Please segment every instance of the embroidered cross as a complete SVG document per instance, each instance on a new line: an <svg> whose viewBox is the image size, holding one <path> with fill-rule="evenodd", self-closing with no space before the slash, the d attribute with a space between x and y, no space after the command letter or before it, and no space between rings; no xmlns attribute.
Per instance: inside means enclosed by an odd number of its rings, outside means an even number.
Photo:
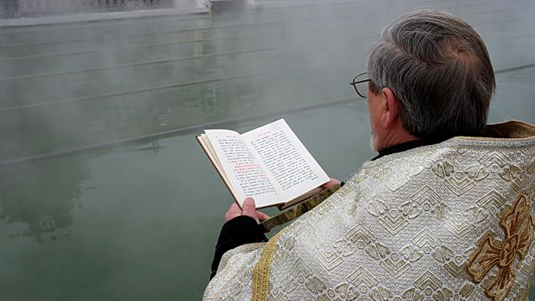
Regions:
<svg viewBox="0 0 535 301"><path fill-rule="evenodd" d="M501 301L505 299L512 289L516 275L512 268L512 264L517 255L522 260L528 251L533 239L534 228L535 228L534 220L530 212L531 206L525 195L520 195L512 206L502 217L500 224L505 233L505 238L503 242L494 239L488 235L483 240L470 259L467 266L468 272L476 283L480 283L487 274L494 266L498 266L498 271L494 279L486 289L486 294L496 301Z"/></svg>

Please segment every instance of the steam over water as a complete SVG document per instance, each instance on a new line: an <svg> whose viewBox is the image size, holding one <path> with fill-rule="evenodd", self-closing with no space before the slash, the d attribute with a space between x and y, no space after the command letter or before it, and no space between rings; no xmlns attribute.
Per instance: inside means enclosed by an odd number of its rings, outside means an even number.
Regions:
<svg viewBox="0 0 535 301"><path fill-rule="evenodd" d="M476 29L487 44L497 76L497 93L491 105L490 122L517 119L535 123L535 105L532 94L535 72L534 2L530 1L314 1L309 3L298 1L257 0L262 6L245 6L238 10L222 6L213 9L214 15L167 16L25 27L0 27L0 259L0 290L3 300L199 300L208 281L209 268L223 216L232 198L193 137L205 128L228 128L242 132L283 117L330 176L345 180L374 154L369 150L369 127L365 102L358 99L349 83L355 74L365 71L367 52L383 26L394 17L417 8L439 8L462 17Z"/></svg>

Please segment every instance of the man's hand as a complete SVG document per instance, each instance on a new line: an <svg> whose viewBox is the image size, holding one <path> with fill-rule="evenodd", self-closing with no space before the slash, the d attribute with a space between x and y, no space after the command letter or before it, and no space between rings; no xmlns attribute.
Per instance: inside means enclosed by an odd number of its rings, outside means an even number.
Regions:
<svg viewBox="0 0 535 301"><path fill-rule="evenodd" d="M269 218L269 216L260 211L256 211L255 206L254 199L249 197L250 198L246 198L243 204L243 210L235 203L232 204L228 210L225 215L225 221L228 221L236 217L244 215L253 218L258 223ZM338 179L331 179L330 181L320 186L325 189L341 183Z"/></svg>
<svg viewBox="0 0 535 301"><path fill-rule="evenodd" d="M228 210L225 215L225 221L228 221L236 217L244 215L253 218L258 223L269 218L270 217L262 212L256 210L254 199L249 197L250 198L246 198L243 204L243 210L235 203L232 204Z"/></svg>

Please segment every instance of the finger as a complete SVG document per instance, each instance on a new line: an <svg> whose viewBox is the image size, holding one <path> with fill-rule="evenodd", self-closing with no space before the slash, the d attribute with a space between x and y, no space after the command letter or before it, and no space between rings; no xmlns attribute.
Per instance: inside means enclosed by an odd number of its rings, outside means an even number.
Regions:
<svg viewBox="0 0 535 301"><path fill-rule="evenodd" d="M241 211L241 209L237 203L235 202L233 202L229 208L229 210Z"/></svg>
<svg viewBox="0 0 535 301"><path fill-rule="evenodd" d="M256 216L256 209L254 199L250 198L246 198L242 206L243 208L243 215L249 216L253 218L258 222L258 218Z"/></svg>
<svg viewBox="0 0 535 301"><path fill-rule="evenodd" d="M240 207L235 203L233 203L228 210L225 215L225 221L228 221L238 216L240 216L242 215L242 211Z"/></svg>
<svg viewBox="0 0 535 301"><path fill-rule="evenodd" d="M330 179L332 180L330 180L326 183L322 185L323 186L321 187L326 189L333 186L338 184L338 185L342 182L336 179L332 178Z"/></svg>
<svg viewBox="0 0 535 301"><path fill-rule="evenodd" d="M264 212L257 211L256 214L257 218L261 221L262 221L266 220L270 218L267 214L263 213Z"/></svg>

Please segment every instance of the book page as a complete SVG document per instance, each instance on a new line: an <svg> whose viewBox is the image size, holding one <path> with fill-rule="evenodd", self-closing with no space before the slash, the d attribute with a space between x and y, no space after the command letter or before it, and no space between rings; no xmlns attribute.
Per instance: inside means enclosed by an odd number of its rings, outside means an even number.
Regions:
<svg viewBox="0 0 535 301"><path fill-rule="evenodd" d="M280 203L282 202L273 185L270 181L260 162L249 149L238 133L226 130L206 130L205 132L209 139L211 144L217 155L220 163L224 171L232 186L231 188L238 203L241 205L246 197L254 197L257 207L263 207Z"/></svg>
<svg viewBox="0 0 535 301"><path fill-rule="evenodd" d="M289 201L325 183L330 179L282 118L277 121L241 135L243 138L268 171L268 175L274 184L275 188L280 192L285 202Z"/></svg>
<svg viewBox="0 0 535 301"><path fill-rule="evenodd" d="M231 184L226 173L223 168L219 159L207 135L205 134L201 134L196 137L201 146L220 175L223 180L225 184L229 189L232 195L236 198L236 196Z"/></svg>

